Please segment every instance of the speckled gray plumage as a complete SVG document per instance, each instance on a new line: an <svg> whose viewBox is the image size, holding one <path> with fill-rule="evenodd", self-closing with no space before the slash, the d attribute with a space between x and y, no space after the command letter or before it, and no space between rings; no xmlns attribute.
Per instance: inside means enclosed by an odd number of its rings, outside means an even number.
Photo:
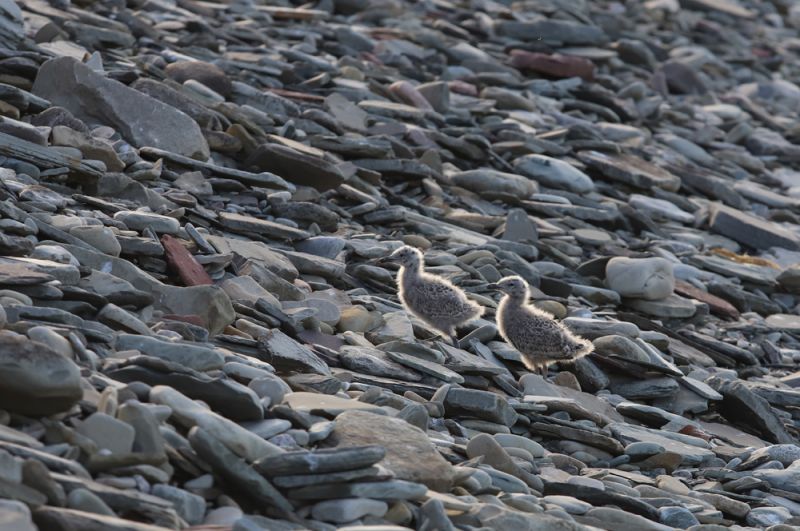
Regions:
<svg viewBox="0 0 800 531"><path fill-rule="evenodd" d="M424 259L421 252L411 247L406 246L394 252L391 256L401 264L397 277L398 295L406 310L424 322L430 327L451 338L455 338L455 329L481 316L484 310L480 305L468 299L465 292L446 279L424 271Z"/></svg>
<svg viewBox="0 0 800 531"><path fill-rule="evenodd" d="M544 371L548 365L557 361L574 361L592 352L593 346L591 342L574 334L563 325L555 320L552 315L528 304L529 290L526 282L519 277L506 277L497 283L497 286L505 292L496 312L496 321L501 335L505 340L522 354L523 362L529 370L536 372L540 369Z"/></svg>

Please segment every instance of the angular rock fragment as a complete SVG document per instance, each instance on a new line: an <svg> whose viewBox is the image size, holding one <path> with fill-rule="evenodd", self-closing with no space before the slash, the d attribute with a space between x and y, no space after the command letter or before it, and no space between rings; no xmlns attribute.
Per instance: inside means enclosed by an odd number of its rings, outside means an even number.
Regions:
<svg viewBox="0 0 800 531"><path fill-rule="evenodd" d="M283 371L290 371L311 372L324 375L329 373L328 367L322 360L306 347L295 341L281 332L276 330L259 337L259 348L268 362Z"/></svg>
<svg viewBox="0 0 800 531"><path fill-rule="evenodd" d="M713 377L708 382L714 389L722 394L723 399L720 405L721 413L735 423L742 423L772 442L782 444L788 444L797 443L796 439L789 434L780 418L772 410L768 402L763 398L754 393L743 383L739 381L726 382Z"/></svg>
<svg viewBox="0 0 800 531"><path fill-rule="evenodd" d="M291 520L295 520L293 508L286 498L244 461L232 452L221 442L201 428L195 427L189 434L189 440L195 452L208 462L215 474L232 484L241 497L262 504L271 511Z"/></svg>
<svg viewBox="0 0 800 531"><path fill-rule="evenodd" d="M771 247L781 247L792 250L800 250L800 237L793 233L775 224L725 206L719 205L713 209L709 222L711 230L755 249L767 249Z"/></svg>
<svg viewBox="0 0 800 531"><path fill-rule="evenodd" d="M208 145L196 122L180 111L113 80L108 79L69 57L61 57L50 61L39 70L32 92L63 107L82 120L109 125L119 129L124 138L136 146L151 146L205 161L209 155ZM180 130L180 134L173 133Z"/></svg>
<svg viewBox="0 0 800 531"><path fill-rule="evenodd" d="M661 188L668 191L677 191L681 184L680 178L672 174L668 171L633 155L617 155L613 156L603 153L593 151L579 153L579 158L586 164L595 168L606 177L639 188L648 189L652 187Z"/></svg>

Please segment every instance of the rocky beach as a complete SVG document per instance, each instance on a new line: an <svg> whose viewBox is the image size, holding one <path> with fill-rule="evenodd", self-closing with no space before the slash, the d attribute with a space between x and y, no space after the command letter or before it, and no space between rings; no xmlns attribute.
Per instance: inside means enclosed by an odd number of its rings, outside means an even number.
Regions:
<svg viewBox="0 0 800 531"><path fill-rule="evenodd" d="M792 0L419 0L324 0L303 4L280 0L0 0L0 531L395 531L800 530L800 3ZM516 274L531 286L531 302L593 345L594 352L574 362L552 364L544 377L526 370L519 352L501 339L495 318L499 294L488 286ZM428 272L449 280L485 309L481 318L460 329L455 343L402 308L395 283L397 268L381 260L405 244L423 250Z"/></svg>

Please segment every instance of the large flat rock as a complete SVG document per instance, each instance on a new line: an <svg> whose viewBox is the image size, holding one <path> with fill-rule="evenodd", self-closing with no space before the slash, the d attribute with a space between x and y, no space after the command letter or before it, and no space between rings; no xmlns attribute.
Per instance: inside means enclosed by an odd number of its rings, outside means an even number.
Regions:
<svg viewBox="0 0 800 531"><path fill-rule="evenodd" d="M182 155L203 160L209 157L209 147L196 122L181 111L114 80L107 78L69 57L60 57L49 61L40 68L33 87L33 93L67 109L75 116L87 122L112 126L118 130L127 141L138 147L156 147Z"/></svg>
<svg viewBox="0 0 800 531"><path fill-rule="evenodd" d="M398 479L422 483L434 490L446 492L452 487L454 471L451 465L440 455L424 432L402 420L364 411L347 411L337 417L336 426L331 436L331 443L337 446L349 447L354 446L377 445L386 448L386 457L379 463L393 472Z"/></svg>
<svg viewBox="0 0 800 531"><path fill-rule="evenodd" d="M800 250L800 236L776 224L746 213L718 204L712 211L709 223L711 230L728 237L742 244L755 249L768 249L772 247L781 247L792 250Z"/></svg>

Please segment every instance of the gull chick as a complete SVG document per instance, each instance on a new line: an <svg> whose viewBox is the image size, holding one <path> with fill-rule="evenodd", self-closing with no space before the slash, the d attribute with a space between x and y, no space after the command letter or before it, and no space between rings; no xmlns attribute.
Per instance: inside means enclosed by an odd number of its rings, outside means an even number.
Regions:
<svg viewBox="0 0 800 531"><path fill-rule="evenodd" d="M476 319L483 314L483 307L468 299L464 292L446 279L424 271L424 256L418 249L408 246L403 246L392 253L386 260L398 263L401 266L397 276L398 295L405 309L434 329L447 336L457 345L458 338L455 332L456 328Z"/></svg>
<svg viewBox="0 0 800 531"><path fill-rule="evenodd" d="M575 335L559 322L555 321L552 315L528 304L529 290L527 282L519 276L509 276L487 287L501 291L506 294L499 303L496 314L496 320L500 333L505 340L522 354L523 363L530 370L544 375L548 365L557 361L574 361L592 352L594 347L591 342Z"/></svg>

